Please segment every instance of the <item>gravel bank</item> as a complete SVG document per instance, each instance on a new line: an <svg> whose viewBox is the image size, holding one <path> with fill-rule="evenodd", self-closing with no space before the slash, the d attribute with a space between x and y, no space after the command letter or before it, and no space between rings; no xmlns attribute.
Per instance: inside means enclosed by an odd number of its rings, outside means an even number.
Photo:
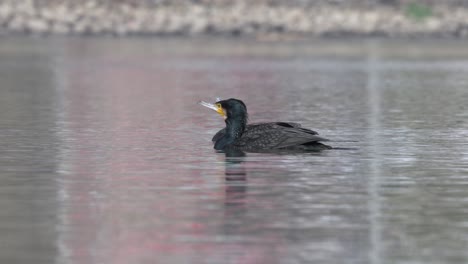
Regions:
<svg viewBox="0 0 468 264"><path fill-rule="evenodd" d="M468 38L468 8L463 7L443 6L431 7L430 13L422 16L414 16L406 10L398 7L376 5L370 8L334 5L315 5L311 6L275 5L259 2L250 5L240 2L233 4L216 4L186 1L148 5L140 5L125 1L108 1L100 2L96 0L83 1L2 0L0 4L0 34L18 33L25 34L58 34L91 35L105 34L118 36L133 35L160 35L171 34L185 35L208 34L249 35L282 34L298 34L310 36L347 35L417 36L440 36Z"/></svg>

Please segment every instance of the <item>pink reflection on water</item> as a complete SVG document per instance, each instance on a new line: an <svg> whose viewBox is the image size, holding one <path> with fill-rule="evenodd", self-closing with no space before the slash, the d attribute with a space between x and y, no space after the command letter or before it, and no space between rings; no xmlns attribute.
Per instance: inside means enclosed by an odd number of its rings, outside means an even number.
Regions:
<svg viewBox="0 0 468 264"><path fill-rule="evenodd" d="M181 262L238 263L279 263L280 253L286 249L281 237L265 232L260 232L264 223L251 223L239 225L238 221L248 221L248 212L256 201L248 196L247 186L232 186L225 182L223 165L204 170L199 168L200 164L207 161L205 157L200 157L189 142L207 142L197 134L179 132L194 124L202 122L200 115L190 116L186 114L188 106L194 99L180 96L186 89L180 84L192 81L181 79L180 72L159 70L157 74L152 72L157 65L135 67L131 60L116 65L116 61L101 58L97 62L89 58L81 62L69 64L67 70L69 85L64 91L66 141L70 150L64 158L68 171L62 187L67 195L63 205L63 228L60 241L64 256L78 263L177 263ZM242 164L236 164L234 174L246 174ZM263 204L255 206L274 208L273 204ZM253 78L241 72L239 78ZM257 238L249 233L259 233ZM201 73L198 80L204 80Z"/></svg>

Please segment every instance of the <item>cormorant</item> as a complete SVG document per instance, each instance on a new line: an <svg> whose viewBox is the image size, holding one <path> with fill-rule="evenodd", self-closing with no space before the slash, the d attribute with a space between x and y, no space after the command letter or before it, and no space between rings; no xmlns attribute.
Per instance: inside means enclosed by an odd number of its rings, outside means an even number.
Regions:
<svg viewBox="0 0 468 264"><path fill-rule="evenodd" d="M225 100L220 100L213 104L201 101L200 104L215 111L225 118L226 127L217 132L212 139L215 150L225 150L229 148L252 152L259 151L292 150L318 150L329 149L333 148L320 142L329 140L318 136L317 132L301 127L299 123L283 122L279 122L257 123L247 124L248 116L246 105L240 100L232 98Z"/></svg>

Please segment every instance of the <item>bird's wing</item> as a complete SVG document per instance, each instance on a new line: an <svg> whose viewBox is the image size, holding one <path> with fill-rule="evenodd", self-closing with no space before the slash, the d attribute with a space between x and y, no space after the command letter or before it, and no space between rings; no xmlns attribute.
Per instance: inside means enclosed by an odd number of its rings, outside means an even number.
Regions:
<svg viewBox="0 0 468 264"><path fill-rule="evenodd" d="M274 122L273 124L279 125L280 126L287 127L296 128L301 127L301 124L292 122Z"/></svg>
<svg viewBox="0 0 468 264"><path fill-rule="evenodd" d="M224 136L226 129L227 128L224 128L220 130L213 136L212 141L212 142L216 142L216 141Z"/></svg>
<svg viewBox="0 0 468 264"><path fill-rule="evenodd" d="M309 133L308 130L294 128L292 129L287 129L287 128L282 131L281 130L281 135L278 140L276 145L275 148L285 148L299 145L312 142L317 142L328 141L328 139L321 137L316 134Z"/></svg>
<svg viewBox="0 0 468 264"><path fill-rule="evenodd" d="M310 133L318 135L318 133L314 131L307 129L301 128L301 124L292 122L271 122L267 123L256 123L248 124L244 133L250 130L254 130L259 128L266 129L264 128L273 129L278 127L293 128L300 128L306 130ZM226 128L224 128L220 130L212 137L212 142L216 142L218 139L223 137L225 133Z"/></svg>
<svg viewBox="0 0 468 264"><path fill-rule="evenodd" d="M262 123L264 124L253 125L247 130L245 131L243 135L236 144L240 147L258 149L270 149L285 148L299 145L311 142L327 141L327 139L318 136L316 132L311 130L298 127L283 126L282 124L272 123Z"/></svg>

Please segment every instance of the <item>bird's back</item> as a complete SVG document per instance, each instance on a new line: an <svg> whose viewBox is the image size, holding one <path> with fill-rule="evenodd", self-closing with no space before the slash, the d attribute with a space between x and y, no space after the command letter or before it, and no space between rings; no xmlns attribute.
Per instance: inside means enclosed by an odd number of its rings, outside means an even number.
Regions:
<svg viewBox="0 0 468 264"><path fill-rule="evenodd" d="M263 150L284 149L300 147L301 148L305 148L309 146L316 145L324 146L325 149L329 147L318 142L323 141L327 141L327 139L320 137L317 132L308 129L302 128L300 124L287 122L271 122L269 123L258 123L248 124L242 136L233 145L238 148L246 150ZM225 129L221 129L212 139L215 143L219 138L224 137Z"/></svg>

